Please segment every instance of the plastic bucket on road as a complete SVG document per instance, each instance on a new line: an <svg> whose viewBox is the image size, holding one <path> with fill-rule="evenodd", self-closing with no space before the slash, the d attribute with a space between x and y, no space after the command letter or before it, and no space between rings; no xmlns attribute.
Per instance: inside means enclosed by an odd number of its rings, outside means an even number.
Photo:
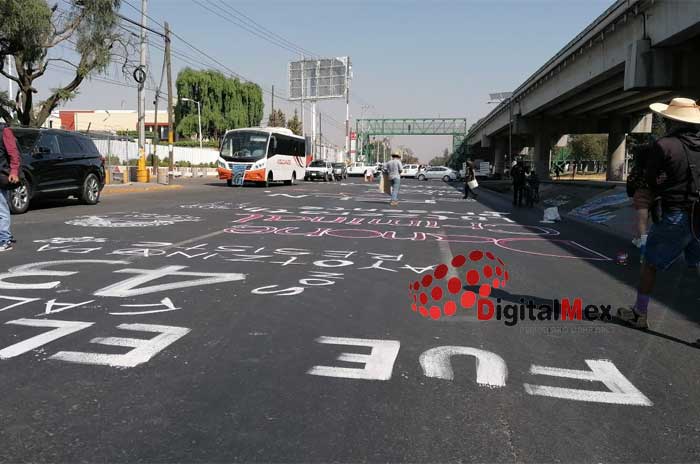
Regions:
<svg viewBox="0 0 700 464"><path fill-rule="evenodd" d="M167 185L170 183L168 168L158 168L157 171L157 182L158 184Z"/></svg>

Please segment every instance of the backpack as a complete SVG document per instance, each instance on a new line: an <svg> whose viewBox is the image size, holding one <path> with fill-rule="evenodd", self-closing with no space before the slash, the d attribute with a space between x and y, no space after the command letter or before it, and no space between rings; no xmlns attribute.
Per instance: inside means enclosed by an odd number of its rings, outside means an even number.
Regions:
<svg viewBox="0 0 700 464"><path fill-rule="evenodd" d="M697 165L691 162L690 156L687 147L681 143L686 154L687 166L688 187L687 190L688 194L695 193L696 196L691 203L689 209L690 227L692 236L695 240L700 241L700 179Z"/></svg>

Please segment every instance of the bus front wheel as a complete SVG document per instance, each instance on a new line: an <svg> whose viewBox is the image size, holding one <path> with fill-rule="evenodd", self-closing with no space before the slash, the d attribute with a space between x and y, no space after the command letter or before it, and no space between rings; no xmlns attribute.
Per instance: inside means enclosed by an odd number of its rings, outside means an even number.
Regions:
<svg viewBox="0 0 700 464"><path fill-rule="evenodd" d="M270 172L267 177L267 179L264 184L265 187L269 187L272 184L273 180L273 176L272 172Z"/></svg>

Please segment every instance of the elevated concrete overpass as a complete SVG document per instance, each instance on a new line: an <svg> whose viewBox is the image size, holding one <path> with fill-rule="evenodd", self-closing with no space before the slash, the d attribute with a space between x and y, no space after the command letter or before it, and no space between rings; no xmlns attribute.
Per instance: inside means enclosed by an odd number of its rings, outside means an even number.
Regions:
<svg viewBox="0 0 700 464"><path fill-rule="evenodd" d="M466 139L472 153L493 157L497 172L503 172L505 155L511 150L509 158L525 147L534 147L536 171L543 177L548 177L550 151L554 142L562 135L581 133L609 133L608 180L622 179L626 133L651 131L651 119L647 109L650 102L667 100L680 95L700 100L700 0L618 0L516 89L511 96L470 128Z"/></svg>

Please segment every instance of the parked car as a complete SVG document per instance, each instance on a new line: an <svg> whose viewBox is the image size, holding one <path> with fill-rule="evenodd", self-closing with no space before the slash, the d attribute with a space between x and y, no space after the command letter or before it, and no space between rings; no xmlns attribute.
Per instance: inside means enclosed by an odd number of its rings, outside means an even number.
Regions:
<svg viewBox="0 0 700 464"><path fill-rule="evenodd" d="M348 179L347 178L347 167L345 163L333 163L333 174L336 180Z"/></svg>
<svg viewBox="0 0 700 464"><path fill-rule="evenodd" d="M407 165L403 165L403 170L401 174L402 177L414 178L417 176L418 172L418 165L416 164L405 164Z"/></svg>
<svg viewBox="0 0 700 464"><path fill-rule="evenodd" d="M304 180L312 180L319 179L323 180L327 182L334 179L333 168L332 163L322 160L313 160L310 164L306 169Z"/></svg>
<svg viewBox="0 0 700 464"><path fill-rule="evenodd" d="M74 195L84 204L94 205L98 202L105 183L105 175L104 160L91 139L79 133L53 129L23 128L13 128L13 132L17 140L22 159L22 174L21 185L10 193L10 205L12 213L21 214L27 211L32 200L39 197L66 198Z"/></svg>
<svg viewBox="0 0 700 464"><path fill-rule="evenodd" d="M417 179L420 180L441 179L445 182L457 180L458 174L452 169L447 167L441 166L432 166L423 171L418 174Z"/></svg>
<svg viewBox="0 0 700 464"><path fill-rule="evenodd" d="M367 171L374 173L375 171L374 167L370 165L367 165L361 162L356 162L351 164L347 171L348 176L364 176Z"/></svg>

